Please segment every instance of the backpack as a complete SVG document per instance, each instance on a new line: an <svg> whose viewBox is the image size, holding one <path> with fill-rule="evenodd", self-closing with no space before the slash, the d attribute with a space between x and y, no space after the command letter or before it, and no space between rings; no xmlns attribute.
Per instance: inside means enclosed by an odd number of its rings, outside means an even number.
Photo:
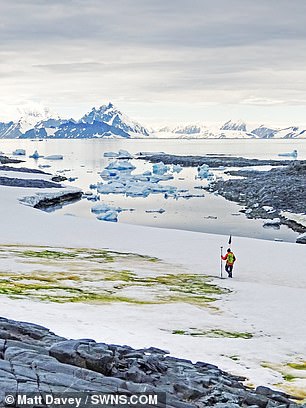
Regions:
<svg viewBox="0 0 306 408"><path fill-rule="evenodd" d="M231 252L230 251L227 255L227 261L229 264L233 264L236 258L235 257L233 253Z"/></svg>

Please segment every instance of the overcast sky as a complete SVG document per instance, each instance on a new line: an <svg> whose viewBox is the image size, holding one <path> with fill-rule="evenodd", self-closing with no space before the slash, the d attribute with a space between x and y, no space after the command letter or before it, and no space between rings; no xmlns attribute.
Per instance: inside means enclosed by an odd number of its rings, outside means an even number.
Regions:
<svg viewBox="0 0 306 408"><path fill-rule="evenodd" d="M79 117L91 108L111 101L130 116L148 125L172 123L224 121L231 118L256 122L293 124L306 123L306 0L75 0L24 0L20 1L0 0L0 119L5 120L16 117L16 108L35 103L47 105L63 116Z"/></svg>

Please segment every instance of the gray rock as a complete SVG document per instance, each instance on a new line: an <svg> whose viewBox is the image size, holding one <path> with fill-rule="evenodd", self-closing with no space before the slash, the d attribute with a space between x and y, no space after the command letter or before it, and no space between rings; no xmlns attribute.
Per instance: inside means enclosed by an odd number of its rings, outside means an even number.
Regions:
<svg viewBox="0 0 306 408"><path fill-rule="evenodd" d="M287 394L275 391L265 387L259 387L254 391L242 386L243 377L234 376L222 371L216 366L202 362L194 364L190 361L167 356L167 352L155 348L135 350L128 346L120 346L97 343L90 339L68 340L54 334L44 327L0 318L0 401L4 399L5 392L33 392L64 393L78 391L115 393L120 392L136 393L155 392L167 394L167 407L180 408L202 407L211 406L233 408L247 406L263 408L284 407L298 407ZM161 402L158 407L163 407Z"/></svg>

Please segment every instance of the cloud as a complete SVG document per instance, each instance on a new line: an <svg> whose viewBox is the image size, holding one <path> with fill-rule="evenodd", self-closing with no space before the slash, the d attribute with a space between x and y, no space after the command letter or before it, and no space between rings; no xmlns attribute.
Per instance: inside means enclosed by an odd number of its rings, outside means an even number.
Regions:
<svg viewBox="0 0 306 408"><path fill-rule="evenodd" d="M0 35L0 87L8 101L25 99L46 100L56 107L56 103L74 106L104 99L146 101L174 102L179 99L189 103L256 105L283 105L302 102L306 91L306 26L304 22L306 11L306 2L302 0L256 0L214 0L178 0L174 1L154 0L52 0L24 0L20 2L0 0L1 10Z"/></svg>

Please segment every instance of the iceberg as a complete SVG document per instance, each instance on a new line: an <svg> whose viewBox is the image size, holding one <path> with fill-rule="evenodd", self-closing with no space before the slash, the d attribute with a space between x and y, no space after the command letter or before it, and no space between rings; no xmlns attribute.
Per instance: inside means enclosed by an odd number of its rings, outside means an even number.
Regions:
<svg viewBox="0 0 306 408"><path fill-rule="evenodd" d="M198 167L197 170L198 174L197 174L196 178L205 179L203 178L207 179L210 178L212 181L213 177L213 173L209 171L209 166L205 164L202 164L204 165Z"/></svg>
<svg viewBox="0 0 306 408"><path fill-rule="evenodd" d="M153 173L158 175L162 175L166 173L169 169L169 166L167 166L162 162L160 162L153 165Z"/></svg>
<svg viewBox="0 0 306 408"><path fill-rule="evenodd" d="M118 153L117 152L109 151L111 152L106 152L102 155L105 157L115 158L124 159L132 159L133 157L128 151L120 149Z"/></svg>
<svg viewBox="0 0 306 408"><path fill-rule="evenodd" d="M86 200L93 201L98 201L100 200L100 196L98 195L92 195L85 197L88 199Z"/></svg>
<svg viewBox="0 0 306 408"><path fill-rule="evenodd" d="M118 153L118 158L123 159L132 159L133 157L128 151L120 149Z"/></svg>
<svg viewBox="0 0 306 408"><path fill-rule="evenodd" d="M128 186L126 192L125 191L126 196L133 197L147 197L150 193L151 192L150 187L146 184L148 183L132 183L132 184Z"/></svg>
<svg viewBox="0 0 306 408"><path fill-rule="evenodd" d="M26 151L23 149L17 149L11 154L16 155L26 155Z"/></svg>
<svg viewBox="0 0 306 408"><path fill-rule="evenodd" d="M44 156L39 155L39 154L37 150L35 150L33 154L28 157L32 158L37 159Z"/></svg>
<svg viewBox="0 0 306 408"><path fill-rule="evenodd" d="M119 183L111 183L113 182L106 184L98 183L97 186L97 192L101 194L108 194L112 193L117 194L124 194L125 192L125 187L123 184Z"/></svg>
<svg viewBox="0 0 306 408"><path fill-rule="evenodd" d="M116 177L119 175L119 172L115 171L111 171L104 169L101 173L100 171L100 176L102 179L107 180L111 178Z"/></svg>
<svg viewBox="0 0 306 408"><path fill-rule="evenodd" d="M120 170L118 171L127 170L134 170L136 167L131 163L127 161L122 161L117 160L117 161L112 162L105 168L108 170Z"/></svg>
<svg viewBox="0 0 306 408"><path fill-rule="evenodd" d="M181 165L178 164L174 164L172 167L172 171L175 173L180 173L182 170L183 169Z"/></svg>
<svg viewBox="0 0 306 408"><path fill-rule="evenodd" d="M118 153L110 151L111 152L104 152L103 156L105 157L116 158L118 157Z"/></svg>
<svg viewBox="0 0 306 408"><path fill-rule="evenodd" d="M97 217L98 220L106 221L117 222L118 220L118 213L116 211L110 210L103 213L102 213L98 216Z"/></svg>
<svg viewBox="0 0 306 408"><path fill-rule="evenodd" d="M109 211L121 212L123 210L119 207L112 207L104 203L100 204L98 204L94 206L91 208L91 212L98 214L105 213Z"/></svg>

